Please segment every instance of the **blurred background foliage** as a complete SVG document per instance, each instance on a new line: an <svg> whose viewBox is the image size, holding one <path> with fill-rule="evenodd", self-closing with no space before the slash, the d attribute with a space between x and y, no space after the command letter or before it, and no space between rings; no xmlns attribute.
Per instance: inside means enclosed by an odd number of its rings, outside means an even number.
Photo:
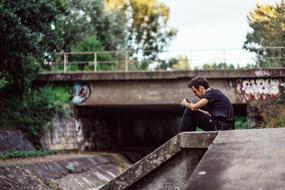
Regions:
<svg viewBox="0 0 285 190"><path fill-rule="evenodd" d="M285 65L284 59L285 55L285 48L279 49L280 48L271 49L267 49L267 47L285 47L285 4L283 0L279 2L274 5L265 4L259 5L252 11L248 15L248 22L250 27L252 31L247 33L246 39L244 43L244 48L248 50L256 53L258 57L258 61L257 63L259 67L271 67L275 66L284 67ZM279 57L281 59L271 59L275 57Z"/></svg>
<svg viewBox="0 0 285 190"><path fill-rule="evenodd" d="M0 105L1 103L0 112L1 128L12 128L17 127L25 130L32 135L40 135L43 130L44 124L49 122L51 115L55 112L60 112L64 104L69 102L72 93L69 89L50 86L39 88L35 88L34 81L38 72L50 65L46 64L55 57L57 52L82 51L106 51L148 49L155 52L162 51L176 34L176 30L168 26L169 14L169 10L167 6L154 0L150 1L134 0L130 1L78 0L38 0L36 3L32 0L2 0L0 3L0 42L1 40L0 49L1 54L0 59ZM137 59L139 58L155 60L156 54L148 53L139 55L131 54L129 58ZM113 68L114 64L98 64L98 70L109 70ZM81 69L94 70L93 65L88 65L78 66L72 65L70 69ZM98 56L98 61L103 61L108 62L112 55L106 55L102 54ZM83 58L84 61L94 60L92 55ZM81 58L71 57L72 62L81 59ZM137 63L137 67L143 66Z"/></svg>
<svg viewBox="0 0 285 190"><path fill-rule="evenodd" d="M27 130L31 134L40 134L44 123L48 123L52 113L60 110L64 103L68 103L72 92L67 88L60 89L50 86L35 89L34 82L37 74L43 67L48 67L47 63L55 57L57 52L84 51L121 51L132 50L128 58L134 61L137 68L147 68L151 62L159 61L158 52L166 50L170 42L177 35L177 30L169 25L170 10L166 5L156 0L49 0L38 0L35 4L35 0L1 0L0 5L0 55L0 113L1 127L19 127ZM257 65L268 67L273 65L284 66L284 59L273 62L263 57L277 54L283 55L283 51L271 51L261 49L270 46L285 46L285 13L284 1L275 5L258 5L248 16L248 21L252 31L248 33L244 44L244 48L257 53L260 61ZM184 69L189 65L187 57L179 56L162 63L159 68ZM217 63L213 65L204 65L205 69L233 69L225 63ZM98 65L98 70L112 70L114 66L112 63L107 65ZM98 55L98 60L107 62L111 60L112 55ZM72 69L94 69L91 64ZM93 59L92 55L84 59L88 61ZM80 58L71 57L74 62Z"/></svg>

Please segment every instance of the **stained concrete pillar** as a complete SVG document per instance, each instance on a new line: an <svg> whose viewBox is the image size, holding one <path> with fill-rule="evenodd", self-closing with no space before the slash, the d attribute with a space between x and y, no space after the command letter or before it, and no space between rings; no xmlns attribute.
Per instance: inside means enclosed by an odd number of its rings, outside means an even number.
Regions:
<svg viewBox="0 0 285 190"><path fill-rule="evenodd" d="M246 113L247 111L247 118L248 128L254 128L258 127L258 126L261 122L261 117L258 109L257 106L252 103L248 103L247 106Z"/></svg>

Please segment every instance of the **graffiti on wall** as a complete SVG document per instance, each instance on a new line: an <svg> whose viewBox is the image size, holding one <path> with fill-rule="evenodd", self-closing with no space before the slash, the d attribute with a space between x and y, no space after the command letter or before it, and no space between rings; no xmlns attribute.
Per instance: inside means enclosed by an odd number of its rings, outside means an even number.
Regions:
<svg viewBox="0 0 285 190"><path fill-rule="evenodd" d="M241 80L237 82L236 89L237 92L242 99L243 103L252 100L264 100L270 97L271 98L277 98L280 92L279 85L280 87L281 83L278 79L247 79L245 80Z"/></svg>
<svg viewBox="0 0 285 190"><path fill-rule="evenodd" d="M72 107L67 106L64 110L64 114L60 113L57 113L53 115L51 122L52 127L48 128L45 132L43 138L42 136L41 142L42 146L49 149L58 150L72 150L80 148L81 142L82 142L84 138L83 131L83 125L81 120L74 117L73 111Z"/></svg>
<svg viewBox="0 0 285 190"><path fill-rule="evenodd" d="M72 100L73 103L76 104L80 104L84 102L90 95L91 93L91 89L90 85L86 84L75 84L74 87L74 96Z"/></svg>

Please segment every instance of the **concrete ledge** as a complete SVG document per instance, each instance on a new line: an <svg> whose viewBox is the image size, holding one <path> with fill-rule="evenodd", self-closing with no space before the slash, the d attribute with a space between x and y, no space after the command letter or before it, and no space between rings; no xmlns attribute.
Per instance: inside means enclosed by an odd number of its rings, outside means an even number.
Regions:
<svg viewBox="0 0 285 190"><path fill-rule="evenodd" d="M215 138L218 133L219 132L198 132L194 133L184 132L178 135L178 137L180 140L180 147L183 148L208 148Z"/></svg>
<svg viewBox="0 0 285 190"><path fill-rule="evenodd" d="M285 128L270 128L268 129L261 129L239 130L220 132L215 139L188 180L188 184L186 189L197 190L219 189L220 190L261 189L284 189L285 185Z"/></svg>
<svg viewBox="0 0 285 190"><path fill-rule="evenodd" d="M104 186L102 188L103 190L124 189L142 189L146 190L159 189L181 189L202 190L215 189L219 190L262 189L284 189L285 183L285 128L261 129L238 130L201 133L181 133L176 136L146 157L141 160Z"/></svg>
<svg viewBox="0 0 285 190"><path fill-rule="evenodd" d="M141 160L136 163L119 176L101 188L101 189L106 190L111 190L115 189L119 190L121 189L125 189L129 187L135 183L140 180L151 172L159 167L168 161L182 150L187 148L189 149L193 148L194 149L206 149L211 143L215 138L218 132L198 132L192 133L188 132L184 132L177 135L161 146L150 154Z"/></svg>
<svg viewBox="0 0 285 190"><path fill-rule="evenodd" d="M118 72L88 72L66 73L42 73L37 75L36 81L41 83L50 82L73 82L96 81L101 81L112 80L110 81L119 80L153 80L176 79L185 78L189 79L199 75L205 76L209 79L225 79L250 78L261 78L268 77L272 78L285 77L285 68L272 68L270 69L257 69L235 70L205 70L183 71L140 71Z"/></svg>

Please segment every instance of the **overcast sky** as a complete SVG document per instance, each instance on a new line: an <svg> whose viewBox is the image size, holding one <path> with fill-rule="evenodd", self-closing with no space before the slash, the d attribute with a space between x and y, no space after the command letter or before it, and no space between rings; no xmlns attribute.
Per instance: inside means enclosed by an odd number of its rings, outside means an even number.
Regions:
<svg viewBox="0 0 285 190"><path fill-rule="evenodd" d="M170 51L200 49L215 49L242 48L246 34L250 29L248 25L247 18L248 13L256 7L257 3L261 4L265 3L274 4L281 1L273 0L157 0L166 4L170 9L170 25L177 29L178 33L176 37L173 41L169 49Z"/></svg>
<svg viewBox="0 0 285 190"><path fill-rule="evenodd" d="M255 8L257 3L267 3L274 4L281 1L273 0L157 0L166 4L170 9L170 25L176 28L178 32L176 39L173 40L171 49L178 50L192 49L225 48L241 48L245 39L245 35L250 29L248 25L247 18L248 13Z"/></svg>

